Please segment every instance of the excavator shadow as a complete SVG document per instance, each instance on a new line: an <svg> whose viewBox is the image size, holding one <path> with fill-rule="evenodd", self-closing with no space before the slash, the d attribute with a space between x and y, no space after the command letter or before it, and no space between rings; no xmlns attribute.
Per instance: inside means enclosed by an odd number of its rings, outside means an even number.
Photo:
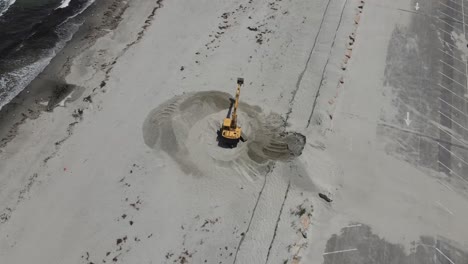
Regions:
<svg viewBox="0 0 468 264"><path fill-rule="evenodd" d="M215 132L217 133L217 137L216 139L218 143L218 146L222 148L226 148L231 149L237 147L237 146L240 141L245 142L247 141L247 138L243 132L239 140L230 140L223 137L222 137L221 133L221 129L219 129Z"/></svg>
<svg viewBox="0 0 468 264"><path fill-rule="evenodd" d="M221 129L218 129L217 132L217 138L218 146L222 148L231 149L237 147L239 141L237 140L229 140L222 137L221 133Z"/></svg>

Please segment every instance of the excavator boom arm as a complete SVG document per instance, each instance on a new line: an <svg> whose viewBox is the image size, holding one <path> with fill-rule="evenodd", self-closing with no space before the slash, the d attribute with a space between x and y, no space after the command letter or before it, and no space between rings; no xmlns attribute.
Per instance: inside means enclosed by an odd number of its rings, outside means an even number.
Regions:
<svg viewBox="0 0 468 264"><path fill-rule="evenodd" d="M242 78L238 78L237 81L238 86L237 87L236 95L235 99L234 108L232 116L232 121L231 126L232 128L236 128L237 126L237 112L239 101L240 93L240 89L244 82L244 79Z"/></svg>
<svg viewBox="0 0 468 264"><path fill-rule="evenodd" d="M239 101L240 94L240 90L241 84L238 83L238 87L237 88L235 100L233 112L232 117L232 127L237 127L237 112Z"/></svg>

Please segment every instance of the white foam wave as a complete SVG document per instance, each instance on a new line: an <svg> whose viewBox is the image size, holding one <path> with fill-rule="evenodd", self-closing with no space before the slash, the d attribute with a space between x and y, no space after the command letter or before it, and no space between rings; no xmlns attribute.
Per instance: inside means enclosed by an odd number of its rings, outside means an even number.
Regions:
<svg viewBox="0 0 468 264"><path fill-rule="evenodd" d="M13 72L5 74L0 77L0 81L1 87L10 87L11 90L7 92L5 97L0 100L0 109L17 95L50 63L52 56L48 58L44 58L22 68L18 69Z"/></svg>
<svg viewBox="0 0 468 264"><path fill-rule="evenodd" d="M64 8L68 6L70 4L71 0L64 0L60 3L62 4L58 7L56 9Z"/></svg>
<svg viewBox="0 0 468 264"><path fill-rule="evenodd" d="M31 64L10 73L0 74L0 109L20 93L29 83L33 81L40 72L42 72L56 54L56 53L60 51L72 37L82 24L82 21L75 23L70 23L65 27L60 27L56 32L58 35L60 40L53 49L52 49L39 60ZM67 18L62 24L63 24L84 11L95 1L93 0L89 0L82 9L72 16ZM12 0L13 3L16 0Z"/></svg>
<svg viewBox="0 0 468 264"><path fill-rule="evenodd" d="M0 16L8 10L10 6L14 4L16 0L0 0L1 1L0 8Z"/></svg>

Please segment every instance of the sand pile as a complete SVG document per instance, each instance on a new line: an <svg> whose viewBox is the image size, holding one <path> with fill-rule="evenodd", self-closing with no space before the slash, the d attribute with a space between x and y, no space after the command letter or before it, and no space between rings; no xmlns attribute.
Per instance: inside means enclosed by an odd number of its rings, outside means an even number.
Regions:
<svg viewBox="0 0 468 264"><path fill-rule="evenodd" d="M150 112L143 125L143 136L146 144L152 149L161 149L174 158L185 172L195 174L205 175L223 168L233 169L244 175L251 177L267 169L272 161L286 161L301 155L306 140L304 136L298 133L284 132L285 122L281 115L275 114L264 115L260 107L246 104L241 102L239 106L238 121L248 141L242 142L235 148L222 148L217 140L217 133L223 120L228 114L231 103L230 94L216 91L207 91L177 96L169 100Z"/></svg>

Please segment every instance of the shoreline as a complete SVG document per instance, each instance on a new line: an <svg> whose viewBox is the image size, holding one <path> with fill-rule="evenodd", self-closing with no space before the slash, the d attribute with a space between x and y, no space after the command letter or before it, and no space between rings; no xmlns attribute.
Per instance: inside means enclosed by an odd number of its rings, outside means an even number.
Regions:
<svg viewBox="0 0 468 264"><path fill-rule="evenodd" d="M16 96L0 109L0 154L5 146L14 139L17 134L19 127L29 120L38 118L44 112L50 112L59 105L57 104L76 90L76 86L68 84L65 80L66 76L70 73L73 60L80 55L88 48L95 44L97 40L113 30L119 25L128 6L128 2L115 0L97 0L84 11L76 17L84 22L73 36L50 62L42 72Z"/></svg>

